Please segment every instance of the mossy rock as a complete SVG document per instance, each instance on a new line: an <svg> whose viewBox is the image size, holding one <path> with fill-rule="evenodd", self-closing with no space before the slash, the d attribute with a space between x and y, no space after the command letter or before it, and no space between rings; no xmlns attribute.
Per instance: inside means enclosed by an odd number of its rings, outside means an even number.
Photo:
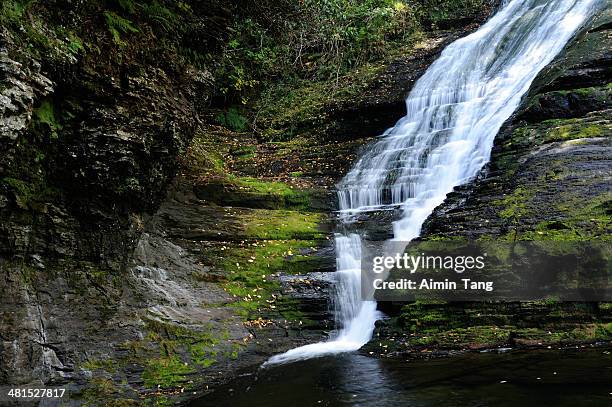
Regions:
<svg viewBox="0 0 612 407"><path fill-rule="evenodd" d="M224 206L232 206L252 208L269 209L294 208L292 209L308 208L310 203L311 197L309 192L293 188L284 183L276 181L267 181L259 179L247 177L229 177L231 178L212 179L204 183L195 186L194 190L198 198Z"/></svg>

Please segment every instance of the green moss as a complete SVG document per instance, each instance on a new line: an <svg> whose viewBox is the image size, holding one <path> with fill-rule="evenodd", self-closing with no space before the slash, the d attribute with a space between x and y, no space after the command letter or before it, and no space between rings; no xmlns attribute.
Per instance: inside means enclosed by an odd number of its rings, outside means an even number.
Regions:
<svg viewBox="0 0 612 407"><path fill-rule="evenodd" d="M319 213L303 212L284 210L277 210L273 211L265 210L255 210L245 216L246 224L245 231L248 238L281 240L298 239L312 240L324 238L325 234L318 229L318 225L323 220L323 215Z"/></svg>
<svg viewBox="0 0 612 407"><path fill-rule="evenodd" d="M543 344L570 342L583 342L599 340L608 340L612 339L611 331L612 325L609 323L595 323L591 324L581 324L569 329L561 329L553 327L543 329L537 328L526 328L518 329L515 334L517 339L522 339L539 342Z"/></svg>
<svg viewBox="0 0 612 407"><path fill-rule="evenodd" d="M72 32L68 32L66 33L67 43L67 47L70 52L74 55L77 55L84 52L86 50L82 41L77 35Z"/></svg>
<svg viewBox="0 0 612 407"><path fill-rule="evenodd" d="M496 326L473 326L475 327L459 328L433 334L427 339L429 343L436 343L445 346L455 346L459 344L463 346L470 344L477 344L481 346L494 346L498 344L507 342L509 337L509 329ZM417 344L421 338L417 338L416 340Z"/></svg>
<svg viewBox="0 0 612 407"><path fill-rule="evenodd" d="M252 146L246 145L240 147L236 149L231 150L230 152L232 156L239 160L245 160L253 158L256 156L256 152L257 150L256 146Z"/></svg>
<svg viewBox="0 0 612 407"><path fill-rule="evenodd" d="M231 347L230 348L225 350L222 354L224 358L234 360L238 359L240 353L246 346L246 344L242 343L232 343Z"/></svg>
<svg viewBox="0 0 612 407"><path fill-rule="evenodd" d="M135 341L129 341L124 343L119 347L122 351L119 358L111 360L101 360L91 359L84 363L83 367L89 370L102 370L117 377L126 366L139 365L144 367L142 378L145 387L152 389L167 389L171 391L176 387L191 388L196 380L194 374L217 363L221 355L237 356L242 347L230 340L229 332L221 325L212 325L185 326L174 323L147 318L145 322L148 333L145 338Z"/></svg>
<svg viewBox="0 0 612 407"><path fill-rule="evenodd" d="M460 349L473 346L482 347L495 347L509 344L511 336L515 342L521 344L546 345L589 342L612 339L612 323L591 323L589 324L578 324L571 327L550 325L541 328L529 327L520 328L515 326L498 326L494 325L474 326L441 330L431 330L423 332L410 339L410 345L417 346L429 346L434 345L441 348Z"/></svg>
<svg viewBox="0 0 612 407"><path fill-rule="evenodd" d="M512 136L506 139L503 143L504 149L513 150L531 147L546 143L569 141L576 140L574 144L580 143L577 140L588 138L603 137L612 135L612 123L599 116L570 119L554 119L546 120L536 124L517 128L513 131ZM516 162L512 162L514 155L510 153L508 162L501 157L503 168L512 168L516 166Z"/></svg>
<svg viewBox="0 0 612 407"><path fill-rule="evenodd" d="M182 168L184 174L193 177L202 177L220 174L226 172L223 157L218 147L220 143L212 134L202 131L198 131L195 135L183 157L179 158Z"/></svg>
<svg viewBox="0 0 612 407"><path fill-rule="evenodd" d="M217 354L219 353L211 348L215 346L215 342L200 341L192 344L188 347L191 358L192 363L201 367L206 368L216 363L217 363Z"/></svg>
<svg viewBox="0 0 612 407"><path fill-rule="evenodd" d="M558 297L554 296L550 296L548 297L547 297L543 300L542 301L544 305L549 306L553 306L559 303L560 301Z"/></svg>
<svg viewBox="0 0 612 407"><path fill-rule="evenodd" d="M55 140L58 136L58 132L62 127L58 121L55 116L54 106L51 100L45 98L42 102L38 108L34 110L33 115L33 126L45 126L50 138Z"/></svg>
<svg viewBox="0 0 612 407"><path fill-rule="evenodd" d="M145 387L149 389L156 389L157 394L154 399L146 399L147 405L160 399L160 393L175 394L176 388L190 389L197 385L199 377L195 374L217 363L220 353L227 357L237 357L242 347L230 341L227 330L205 326L190 328L170 323L147 319L146 326L149 331L147 336L141 340L125 342L119 347L122 351L120 358L110 361L89 360L83 366L94 371L100 369L113 375L113 380L108 380L104 383L110 390L105 392L103 397L98 385L92 387L91 394L95 400L107 399L121 394L116 383L122 377L122 370L129 366L138 365L143 367L142 379ZM127 384L124 378L121 387Z"/></svg>
<svg viewBox="0 0 612 407"><path fill-rule="evenodd" d="M597 196L590 198L586 203L584 197L571 195L567 196L561 196L555 208L563 215L563 220L547 221L540 222L532 230L521 232L520 240L545 240L568 241L594 240L610 240L609 228L612 223L612 194L604 193Z"/></svg>
<svg viewBox="0 0 612 407"><path fill-rule="evenodd" d="M533 194L533 191L528 191L525 187L519 186L510 194L501 200L493 203L493 204L502 208L499 212L499 216L513 226L514 230L507 238L514 241L517 237L518 229L521 223L521 219L529 213L528 202L531 198Z"/></svg>
<svg viewBox="0 0 612 407"><path fill-rule="evenodd" d="M100 377L93 377L89 382L86 388L81 395L85 406L95 406L99 404L100 400L111 400L117 396L118 391L117 387L111 379Z"/></svg>
<svg viewBox="0 0 612 407"><path fill-rule="evenodd" d="M162 351L162 357L167 358L173 356L183 351L190 357L188 361L191 366L198 366L204 368L208 367L217 362L217 357L218 351L216 347L222 339L227 339L227 335L226 331L220 330L214 330L212 327L202 326L197 329L190 329L175 324L167 323L149 319L146 326L150 330L149 339L158 345Z"/></svg>
<svg viewBox="0 0 612 407"><path fill-rule="evenodd" d="M281 199L284 203L286 207L292 207L305 208L309 207L311 200L309 192L307 191L296 189L282 182L270 182L258 180L250 178L240 178L238 181L238 185L242 188L246 188L248 191L262 194L275 196Z"/></svg>
<svg viewBox="0 0 612 407"><path fill-rule="evenodd" d="M515 221L527 214L527 206L526 204L531 195L525 188L521 186L515 189L512 193L496 204L504 208L499 213L503 219L510 219Z"/></svg>
<svg viewBox="0 0 612 407"><path fill-rule="evenodd" d="M299 309L300 305L301 305L300 300L288 297L282 297L280 298L276 298L275 304L281 318L286 321L297 322L302 329L307 328L311 325L318 329L320 326L320 322L309 319L306 314Z"/></svg>
<svg viewBox="0 0 612 407"><path fill-rule="evenodd" d="M302 190L294 188L287 184L282 182L246 177L239 177L232 174L227 174L223 179L212 179L206 184L199 187L202 198L206 199L221 205L274 209L288 208L295 209L304 209L309 207L312 199L310 191Z"/></svg>
<svg viewBox="0 0 612 407"><path fill-rule="evenodd" d="M572 122L568 124L559 124L559 121L555 121L555 123L543 122L544 125L550 125L553 127L545 133L544 142L549 142L573 140L583 138L599 137L604 135L605 133L612 134L612 127L601 124L585 124L580 121L560 121L563 123Z"/></svg>
<svg viewBox="0 0 612 407"><path fill-rule="evenodd" d="M583 236L576 229L569 227L564 223L556 221L545 221L537 224L533 231L528 231L521 233L520 238L522 240L545 240L564 241L583 240ZM563 224L562 228L558 227Z"/></svg>
<svg viewBox="0 0 612 407"><path fill-rule="evenodd" d="M546 298L540 301L513 303L466 303L446 303L438 301L419 301L403 306L399 317L391 318L389 326L391 339L396 336L404 337L408 342L408 346L432 346L451 349L463 349L473 347L484 347L507 346L513 341L525 345L540 345L591 342L611 339L610 325L605 316L605 310L601 312L606 303L599 304L600 313L594 311L593 304L560 302L557 298ZM393 350L404 341L387 341L388 349Z"/></svg>
<svg viewBox="0 0 612 407"><path fill-rule="evenodd" d="M399 320L402 326L410 332L435 331L452 328L460 325L463 318L462 315L457 314L456 310L445 309L443 302L431 300L420 300L406 305L402 308Z"/></svg>
<svg viewBox="0 0 612 407"><path fill-rule="evenodd" d="M277 311L278 292L280 287L278 280L271 275L280 271L287 273L306 273L320 267L319 261L310 254L316 245L316 241L292 240L254 242L231 250L223 256L220 266L228 274L227 281L224 285L224 289L237 300L231 304L243 316L247 318L260 315L264 312ZM309 254L300 254L305 250Z"/></svg>
<svg viewBox="0 0 612 407"><path fill-rule="evenodd" d="M150 360L147 364L143 373L142 377L144 384L147 388L157 388L158 386L162 388L171 388L184 383L188 380L184 376L195 372L189 367L187 363L182 361L178 356L174 355L173 356L155 359Z"/></svg>
<svg viewBox="0 0 612 407"><path fill-rule="evenodd" d="M609 229L612 222L611 208L612 196L606 192L598 194L596 192L605 190L602 178L588 172L577 171L570 158L562 157L549 159L537 179L531 179L505 198L494 203L499 208L499 215L513 229L503 237L507 240L545 240L570 241L595 239L600 240L609 240ZM504 148L510 151L502 160L497 160L496 170L505 172L505 182L512 184L512 170L517 167L516 148L532 148L543 143L556 141L564 143L561 147L574 146L581 142L589 142L583 138L608 136L612 134L611 123L602 115L592 115L579 119L562 119L550 120L516 129L511 137L504 142ZM545 207L546 215L532 209L543 204L538 198L539 191L544 192L543 198L554 192L556 198Z"/></svg>
<svg viewBox="0 0 612 407"><path fill-rule="evenodd" d="M547 92L538 96L531 104L532 105L540 104L542 98L557 100L561 98L573 98L575 103L577 97L579 103L585 100L591 101L606 102L612 94L609 90L612 90L612 84L605 85L607 86L581 88L566 90L562 90Z"/></svg>
<svg viewBox="0 0 612 407"><path fill-rule="evenodd" d="M35 212L45 212L44 203L56 199L59 195L59 191L53 187L44 185L42 179L37 179L32 182L27 182L23 180L10 177L5 177L0 179L0 186L3 185L14 193L17 204L23 209L29 209Z"/></svg>
<svg viewBox="0 0 612 407"><path fill-rule="evenodd" d="M271 194L286 197L293 197L298 192L285 183L282 182L268 181L260 179L248 177L240 177L230 176L229 179L239 187L248 191L265 194Z"/></svg>
<svg viewBox="0 0 612 407"><path fill-rule="evenodd" d="M9 177L4 177L6 178L2 178L2 183L12 188L18 198L25 204L31 200L34 195L34 191L32 185L21 180Z"/></svg>
<svg viewBox="0 0 612 407"><path fill-rule="evenodd" d="M117 372L117 366L116 360L111 359L89 359L80 365L84 369L92 371L102 370L108 372Z"/></svg>

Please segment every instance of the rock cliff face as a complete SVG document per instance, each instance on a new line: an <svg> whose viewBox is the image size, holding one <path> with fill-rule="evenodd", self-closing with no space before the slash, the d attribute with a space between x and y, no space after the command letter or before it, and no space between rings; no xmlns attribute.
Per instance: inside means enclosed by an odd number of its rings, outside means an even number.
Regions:
<svg viewBox="0 0 612 407"><path fill-rule="evenodd" d="M610 234L611 175L612 91L609 83L612 79L611 16L609 9L597 18L595 22L569 44L560 56L537 78L519 110L503 127L496 139L490 162L475 181L459 188L433 213L424 227L423 238L450 236L468 236L472 238L513 236L527 238L537 236L553 239L575 240L592 238L607 239Z"/></svg>
<svg viewBox="0 0 612 407"><path fill-rule="evenodd" d="M117 236L116 231L130 229L130 214L137 215L157 208L169 181L177 167L176 157L194 135L197 121L197 106L192 100L205 102L210 95L213 77L207 72L176 66L166 70L137 61L117 66L111 61L91 55L69 54L58 60L38 57L23 50L13 34L5 30L1 38L0 70L3 81L2 91L3 127L2 131L3 217L2 252L14 254L68 255L95 260L117 257L135 236ZM64 222L78 223L78 227L53 223L53 214L65 212ZM26 233L20 229L32 224L38 225ZM70 236L70 229L84 233Z"/></svg>
<svg viewBox="0 0 612 407"><path fill-rule="evenodd" d="M175 302L194 303L199 287L188 296L178 284L163 283L167 279L162 268L132 268L132 259L141 259L146 248L161 244L143 233L145 224L159 206L178 167L177 155L185 150L196 131L201 111L212 92L213 77L204 69L198 69L176 58L171 61L151 61L146 50L152 47L155 34L142 35L148 43L129 44L108 38L103 14L97 3L60 4L61 16L55 8L42 6L26 20L18 20L21 5L10 1L1 7L0 54L0 268L2 275L0 286L0 383L18 385L69 386L82 401L95 400L97 393L112 383L98 361L102 354L108 362L127 353L129 343L141 341L148 331L140 313L163 292ZM116 397L136 397L132 389L142 387L144 366L125 366L126 392L108 391ZM222 21L227 17L223 8L209 2L210 8L190 21L193 36L212 12ZM178 272L199 269L175 251L169 257ZM216 44L205 40L199 45L214 53ZM173 47L158 48L159 56L168 56ZM210 302L216 298L213 289L206 296Z"/></svg>

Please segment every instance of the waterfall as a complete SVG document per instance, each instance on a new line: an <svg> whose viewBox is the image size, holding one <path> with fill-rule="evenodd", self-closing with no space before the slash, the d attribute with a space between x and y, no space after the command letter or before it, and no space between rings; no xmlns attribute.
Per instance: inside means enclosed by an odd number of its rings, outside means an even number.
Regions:
<svg viewBox="0 0 612 407"><path fill-rule="evenodd" d="M536 76L555 57L600 4L599 0L510 0L485 24L475 32L450 44L417 82L406 100L407 113L360 157L351 170L338 185L338 193L341 223L348 225L353 217L383 210L401 208L401 217L393 225L394 240L408 241L418 236L423 222L454 188L474 177L489 159L494 138L503 124L514 112ZM336 316L341 328L330 340L297 348L271 358L266 364L281 363L358 349L370 340L378 314L375 301L362 299L360 283L361 235L357 233L337 234L335 239L337 262Z"/></svg>

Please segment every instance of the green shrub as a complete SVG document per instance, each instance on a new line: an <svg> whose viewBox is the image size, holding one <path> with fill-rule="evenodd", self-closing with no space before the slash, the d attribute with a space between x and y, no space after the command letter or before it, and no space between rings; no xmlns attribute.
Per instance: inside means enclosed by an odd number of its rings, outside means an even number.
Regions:
<svg viewBox="0 0 612 407"><path fill-rule="evenodd" d="M276 1L267 0L244 7L233 28L234 34L227 44L220 67L221 91L230 102L246 103L267 80L280 77L293 77L320 80L334 78L352 68L383 57L393 43L406 41L419 30L413 6L397 0L365 0L353 1L329 0L305 0L299 3L288 0Z"/></svg>
<svg viewBox="0 0 612 407"><path fill-rule="evenodd" d="M240 111L235 107L231 107L224 113L220 113L217 118L218 123L232 130L239 132L245 131L248 127L248 119L240 113Z"/></svg>
<svg viewBox="0 0 612 407"><path fill-rule="evenodd" d="M471 17L478 14L484 4L484 0L418 0L415 6L417 16L422 23L428 28L434 27L443 22L448 21Z"/></svg>

